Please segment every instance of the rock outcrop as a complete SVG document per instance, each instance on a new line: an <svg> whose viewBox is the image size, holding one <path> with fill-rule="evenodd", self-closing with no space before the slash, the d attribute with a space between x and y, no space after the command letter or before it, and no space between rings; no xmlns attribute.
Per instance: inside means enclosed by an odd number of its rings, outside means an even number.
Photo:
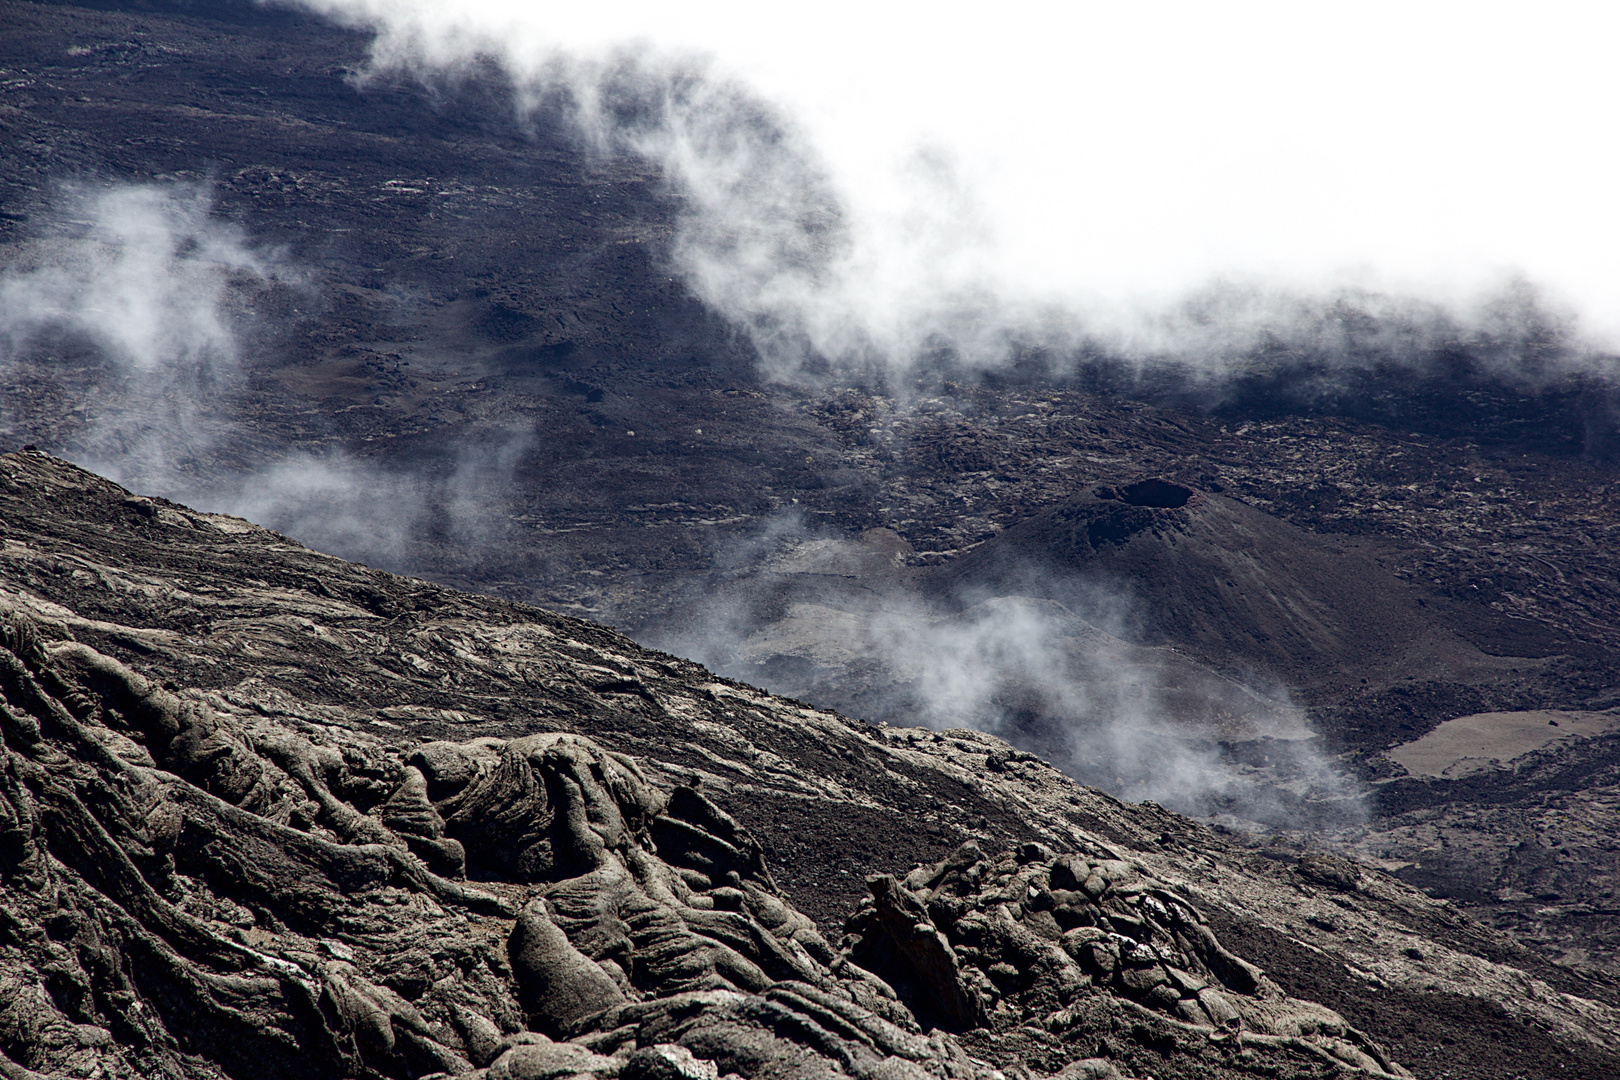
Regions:
<svg viewBox="0 0 1620 1080"><path fill-rule="evenodd" d="M0 1015L0 1041L13 1069L68 1075L462 1076L666 1075L779 1075L812 1058L827 1075L904 1077L949 1068L962 1077L989 1074L948 1041L925 1039L885 984L852 964L839 965L815 925L784 901L748 832L693 788L658 791L631 760L573 734L545 734L467 744L429 743L403 755L308 728L221 715L201 696L172 693L86 645L43 637L28 620L12 619L0 657L4 754L6 1008ZM462 858L434 871L450 843L467 852L475 881L464 879ZM438 842L426 858L412 851L412 840Z"/></svg>
<svg viewBox="0 0 1620 1080"><path fill-rule="evenodd" d="M913 870L902 882L886 874L869 878L872 895L849 921L848 955L885 978L916 1013L959 1031L978 1027L1000 1032L1032 1024L1060 1037L1077 1030L1089 1035L1110 1019L1126 1016L1148 1024L1160 1037L1216 1060L1238 1048L1262 1046L1331 1068L1349 1065L1373 1075L1411 1075L1370 1038L1324 1006L1291 998L1253 964L1227 950L1188 898L1131 864L1100 850L1059 856L1035 842L992 859L972 840L938 864Z"/></svg>
<svg viewBox="0 0 1620 1080"><path fill-rule="evenodd" d="M852 1076L859 1080L988 1079L995 1071L945 1033L1039 1021L1060 1034L1146 1005L1213 1045L1259 1031L1267 1049L1347 1063L1373 1075L1408 1075L1331 1011L1288 1000L1249 963L1225 951L1191 907L1117 860L1054 859L1038 844L993 863L971 842L933 869L871 879L873 899L853 916L849 946L836 955L814 925L781 896L756 841L696 788L657 789L632 759L572 733L422 744L403 753L310 726L220 714L203 695L171 692L83 643L51 638L14 615L0 653L5 779L6 1006L0 1037L13 1074L417 1077L440 1074L526 1080L556 1077Z"/></svg>
<svg viewBox="0 0 1620 1080"><path fill-rule="evenodd" d="M430 1077L825 1078L1211 1076L1437 1075L1424 1049L1488 1039L1507 1056L1446 1052L1443 1067L1483 1078L1558 1061L1597 1076L1615 1064L1620 1014L1608 986L1578 983L1376 870L1322 857L1274 860L1154 806L1124 806L986 734L866 727L727 681L581 621L397 578L319 555L244 522L145 499L42 453L0 456L0 1070L8 1076Z"/></svg>

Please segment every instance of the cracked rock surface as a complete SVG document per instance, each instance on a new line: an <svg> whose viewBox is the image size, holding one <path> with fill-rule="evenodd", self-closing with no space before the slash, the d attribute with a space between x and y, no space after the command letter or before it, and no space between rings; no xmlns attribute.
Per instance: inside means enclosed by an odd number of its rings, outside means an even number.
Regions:
<svg viewBox="0 0 1620 1080"><path fill-rule="evenodd" d="M3 771L0 775L0 1066L8 1075L654 1077L986 1077L1442 1075L1602 1075L1620 1065L1620 992L1601 978L1579 978L1364 863L1247 849L1161 807L1124 805L987 734L869 727L725 680L588 623L346 564L238 520L141 498L47 454L0 456Z"/></svg>
<svg viewBox="0 0 1620 1080"><path fill-rule="evenodd" d="M144 495L243 483L255 498L265 464L308 453L363 463L372 508L426 507L390 539L326 531L292 507L276 522L313 545L421 577L644 629L674 620L718 591L713 570L796 513L811 545L885 532L905 570L955 576L954 563L991 561L999 540L1088 491L1158 477L1234 503L1228 509L1381 587L1377 604L1433 622L1440 663L1392 655L1375 618L1315 657L1280 665L1300 716L1373 792L1370 827L1343 846L1601 983L1620 970L1617 744L1612 737L1565 745L1481 777L1408 777L1387 753L1465 714L1620 707L1620 482L1613 357L1591 357L1545 323L1520 341L1444 333L1404 351L1398 324L1340 324L1324 350L1262 343L1230 372L1136 370L1023 354L1002 369L836 374L812 387L771 384L745 341L668 272L685 209L673 185L644 159L587 152L561 116L516 107L510 87L478 77L430 87L384 75L363 80L369 35L249 0L0 1L0 261L10 273L72 261L88 222L62 188L168 191L288 274L226 283L218 310L241 344L237 378L144 382L81 333L53 331L13 345L3 375L5 443L116 463ZM191 637L181 650L141 658L181 686L221 689L269 708L283 691L306 707L345 708L373 676L400 693L358 721L378 728L572 721L582 708L646 761L648 696L673 707L695 699L575 653L595 673L525 659L537 710L517 710L503 665L534 631L471 611L421 621L407 612L418 586L375 611L362 593L322 596L302 555L251 601L169 584L169 569L137 579L87 553L69 607L82 617L127 626L115 603L99 613L83 574L169 597L141 623ZM849 793L848 772L872 778L864 745L834 731L817 765L745 731L762 711L745 693L702 715L741 743L698 730L658 760L708 772L710 754L764 776L760 838L806 912L834 927L873 861L940 858L963 828L1018 831L975 795L924 796L930 826L902 843L883 807L928 785L889 775L823 838L803 842L810 774ZM863 707L860 681L773 662L800 627L788 619L763 628L758 653L726 672L855 716L899 718ZM1185 622L1149 653L1100 642L1177 689L1201 727L1228 726L1196 705L1213 691L1236 714L1267 706L1187 665ZM1216 732L1238 777L1295 783L1243 730ZM140 479L147 437L168 424L167 474ZM1263 837L1253 847L1295 859L1314 837ZM154 501L149 520L168 529L195 518ZM581 629L572 639L621 657L634 655ZM855 674L884 694L900 680L880 671ZM60 596L69 580L30 586Z"/></svg>

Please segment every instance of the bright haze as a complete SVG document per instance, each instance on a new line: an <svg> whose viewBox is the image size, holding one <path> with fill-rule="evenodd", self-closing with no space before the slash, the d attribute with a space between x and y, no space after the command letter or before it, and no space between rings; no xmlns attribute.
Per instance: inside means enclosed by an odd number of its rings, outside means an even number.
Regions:
<svg viewBox="0 0 1620 1080"><path fill-rule="evenodd" d="M717 138L700 114L731 98L688 94L661 135L641 130L629 141L663 161L703 215L724 217L725 245L690 238L681 262L702 297L746 324L797 319L819 351L912 349L969 309L995 308L997 329L1051 323L1140 355L1165 350L1240 351L1257 326L1286 319L1289 304L1345 296L1401 297L1468 325L1486 323L1504 295L1529 293L1572 334L1605 351L1620 343L1620 204L1612 197L1615 17L1598 5L1070 3L1066 4L824 3L812 7L731 3L446 3L433 0L304 0L307 7L378 30L380 63L448 70L476 55L495 58L530 87L569 86L590 112L594 81L629 57L641 71L691 74L765 105L845 228L821 275L782 274L781 243L768 235L793 193L779 191L783 169L759 171L760 149ZM1187 340L1189 297L1226 294L1222 317Z"/></svg>

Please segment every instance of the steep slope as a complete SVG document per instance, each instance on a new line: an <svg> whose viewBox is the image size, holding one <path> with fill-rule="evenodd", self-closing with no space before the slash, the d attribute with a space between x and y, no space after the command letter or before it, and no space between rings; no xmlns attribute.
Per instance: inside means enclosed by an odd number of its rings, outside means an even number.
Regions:
<svg viewBox="0 0 1620 1080"><path fill-rule="evenodd" d="M1267 353L1215 385L1151 370L1146 383L1040 363L911 379L836 375L826 386L782 388L762 380L747 346L669 273L681 199L643 159L588 154L558 116L522 114L507 85L470 78L449 86L348 78L366 63L367 36L251 0L103 0L85 5L2 0L0 21L0 264L49 267L83 230L85 210L56 185L140 185L215 202L209 222L239 226L255 251L281 264L298 287L229 287L220 313L240 341L244 378L200 402L180 431L161 430L166 402L117 377L118 361L79 335L50 333L13 356L0 432L72 457L107 431L154 435L179 473L168 492L251 474L290 451L353 454L378 488L395 483L426 509L386 545L264 496L283 528L325 548L465 587L632 623L655 616L715 555L776 511L794 507L836 529L895 528L925 562L941 562L1093 484L1154 474L1229 495L1313 531L1360 542L1429 601L1459 607L1489 652L1565 652L1571 641L1616 647L1620 591L1614 546L1584 542L1615 523L1615 393L1603 380L1515 382L1497 351L1448 342L1437 356L1385 360L1371 326L1367 355L1322 357ZM379 519L400 507L360 487ZM151 464L128 454L117 462L132 477Z"/></svg>
<svg viewBox="0 0 1620 1080"><path fill-rule="evenodd" d="M1129 483L1096 485L1014 526L938 571L938 586L969 597L1014 590L1059 598L1102 584L1124 591L1138 603L1144 639L1155 644L1174 644L1220 669L1274 678L1301 689L1340 688L1371 676L1386 684L1419 673L1477 678L1490 659L1457 637L1409 587L1355 552L1335 551L1320 538L1236 500L1154 477Z"/></svg>
<svg viewBox="0 0 1620 1080"><path fill-rule="evenodd" d="M319 555L244 522L137 496L37 451L0 457L0 586L9 626L0 665L6 759L0 1034L10 1076L32 1069L213 1075L553 1075L972 1076L994 1067L1071 1075L1327 1075L1349 1071L1498 1076L1612 1072L1620 998L1603 980L1576 980L1388 877L1323 855L1281 860L1230 846L1209 830L1152 806L1127 807L986 735L865 727L724 680L578 620L395 577Z"/></svg>
<svg viewBox="0 0 1620 1080"><path fill-rule="evenodd" d="M366 36L249 0L100 0L87 4L0 0L0 260L9 272L57 266L88 225L62 181L91 193L139 184L202 214L209 229L235 229L297 284L230 283L219 311L241 344L241 378L195 401L123 378L113 352L58 327L7 354L0 432L72 456L113 431L139 450L152 433L181 484L239 480L281 528L318 547L435 580L642 627L709 587L711 566L790 512L845 538L881 525L909 543L912 568L943 564L1080 491L1150 475L1223 496L1297 527L1296 539L1398 579L1466 643L1498 660L1462 673L1446 662L1391 681L1332 662L1338 683L1308 699L1310 726L1357 753L1351 764L1376 785L1372 829L1349 839L1366 858L1576 967L1620 971L1619 755L1613 735L1558 745L1471 777L1409 777L1384 753L1460 716L1620 707L1620 572L1617 402L1610 357L1576 369L1557 333L1530 343L1444 341L1416 356L1382 351L1385 326L1363 326L1328 356L1263 347L1226 380L1029 356L1002 370L839 375L823 386L787 388L765 384L747 347L667 273L681 200L643 160L586 154L551 115L519 121L508 87L472 78L452 86L349 79L366 58ZM814 824L805 847L771 847L785 887L829 928L855 899L860 866L937 857L950 843L865 804ZM247 648L279 658L278 680L301 700L351 700L376 672L288 626L256 622ZM750 681L856 706L900 689L783 680L781 637L763 636ZM262 469L290 452L358 461L327 499L301 503L307 473L277 492ZM142 653L180 686L250 678L255 660L225 651L208 664ZM947 791L932 803L949 823L1019 836L998 811ZM254 610L326 602L297 573ZM192 638L218 611L195 593L173 600ZM104 621L166 626L152 605L104 604ZM506 702L518 685L493 678L484 720L529 717ZM760 812L794 824L809 815L765 784ZM314 605L310 623L358 633L372 621ZM810 774L846 780L866 767L835 754ZM407 652L457 674L461 656L421 643ZM482 676L422 706L454 713ZM586 694L553 709L594 708L592 724L615 713ZM1256 837L1273 855L1319 839ZM316 646L338 674L323 677L305 661ZM77 590L79 582L42 575L36 590ZM147 566L99 534L88 545ZM132 477L148 464L135 453L115 460ZM708 769L703 752L659 751ZM185 422L162 426L178 396ZM457 616L488 627L486 609ZM82 589L63 602L101 604ZM359 515L367 529L330 528Z"/></svg>

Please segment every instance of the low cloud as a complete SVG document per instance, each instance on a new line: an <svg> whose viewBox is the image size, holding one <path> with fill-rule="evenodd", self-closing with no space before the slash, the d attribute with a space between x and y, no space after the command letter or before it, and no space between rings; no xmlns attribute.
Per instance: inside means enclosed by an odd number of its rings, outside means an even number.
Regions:
<svg viewBox="0 0 1620 1080"><path fill-rule="evenodd" d="M196 185L136 185L92 189L68 187L60 191L48 231L27 244L0 276L0 329L13 356L38 335L53 330L80 334L94 342L122 369L134 373L204 379L236 361L237 343L224 302L232 286L261 284L279 274L274 254L255 248L239 229L212 216L209 191Z"/></svg>
<svg viewBox="0 0 1620 1080"><path fill-rule="evenodd" d="M1506 116L1532 117L1582 161L1601 127L1600 61L1546 65L1533 80L1496 77L1524 69L1528 38L1580 50L1603 36L1551 21L1401 16L1402 33L1390 34L1368 10L1331 5L1289 18L1181 7L1170 17L1144 9L1012 10L995 19L922 19L907 11L836 6L811 20L728 5L545 6L417 0L303 0L303 6L375 33L372 74L405 71L433 83L504 72L520 110L550 123L564 116L597 152L634 154L657 163L682 199L682 221L668 257L696 295L752 337L768 377L811 382L830 368L891 378L939 361L987 369L1037 356L1062 369L1095 357L1211 384L1278 362L1333 366L1422 365L1438 351L1467 351L1482 365L1520 382L1615 371L1600 347L1620 341L1620 244L1592 243L1617 223L1600 170L1547 169L1518 154L1478 161ZM1379 80L1365 79L1365 63L1383 64ZM1461 105L1444 88L1470 86Z"/></svg>
<svg viewBox="0 0 1620 1080"><path fill-rule="evenodd" d="M65 395L80 395L77 426L67 434L81 463L129 483L160 488L207 469L204 461L233 423L217 407L236 392L240 378L238 328L252 296L293 279L278 253L253 245L239 228L212 215L208 189L183 183L61 188L42 217L46 225L8 252L8 262L0 271L0 364L24 383L59 385ZM16 431L46 418L29 414L28 398L20 395L11 401L5 422Z"/></svg>
<svg viewBox="0 0 1620 1080"><path fill-rule="evenodd" d="M1075 778L1131 800L1153 800L1183 812L1277 825L1345 823L1361 816L1356 785L1327 757L1283 687L1246 685L1199 666L1171 650L1135 645L1138 602L1115 585L1075 581L1067 604L1017 595L988 594L968 605L930 600L917 575L903 568L900 541L882 530L854 539L814 528L792 513L775 517L721 556L701 595L643 636L650 642L737 678L863 719L936 729L969 728L994 733L1053 762Z"/></svg>

